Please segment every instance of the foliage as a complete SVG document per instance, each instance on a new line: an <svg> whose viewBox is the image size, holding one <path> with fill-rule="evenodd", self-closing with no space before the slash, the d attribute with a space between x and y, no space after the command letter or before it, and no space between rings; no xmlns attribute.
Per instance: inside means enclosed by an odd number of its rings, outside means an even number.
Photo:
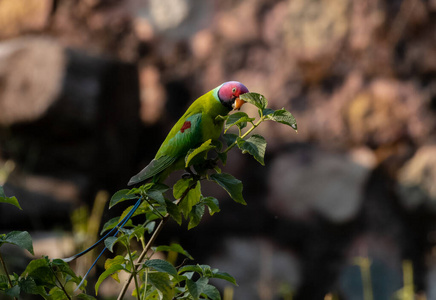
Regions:
<svg viewBox="0 0 436 300"><path fill-rule="evenodd" d="M264 96L256 93L248 93L240 96L241 99L258 107L259 117L257 121L243 112L237 112L228 116L218 116L226 121L224 139L227 146L223 151L221 142L209 140L198 147L189 151L185 158L185 167L190 171L174 184L171 188L161 183L150 182L134 188L120 190L113 195L109 203L110 208L129 201L134 201L138 204L129 206L120 217L109 220L103 227L102 233L118 228L117 234L105 238L104 243L109 252L125 253L106 260L105 269L96 282L95 289L97 295L102 282L110 277L119 283L119 272L129 273L129 279L122 289L118 299L123 299L129 281L134 280L135 288L133 295L138 299L206 299L217 300L221 299L220 293L209 281L213 278L222 279L236 285L236 281L231 275L206 265L186 264L176 268L170 261L151 258L155 252L177 253L192 261L192 257L180 244L163 245L151 248L164 224L171 218L180 225L186 220L188 229L192 229L200 224L206 210L212 215L220 211L218 198L202 195L202 181L206 180L214 182L224 189L235 202L246 205L243 195L243 186L241 181L229 174L221 172L218 163L225 165L228 151L235 147L252 156L263 166L266 147L266 140L260 134L249 135L265 120L275 121L292 127L297 130L295 118L284 109L274 110L267 108L268 103ZM32 261L21 275L7 275L10 280L0 277L0 290L12 297L18 297L21 292L40 295L45 299L60 299L71 298L74 293L71 289L78 284L83 291L85 286L80 286L80 280L63 260L50 260L46 257ZM4 243L14 244L33 253L30 235L26 232L12 232L0 236L0 246ZM20 208L15 198L7 198L0 188L0 202L10 203ZM132 250L132 241L138 241L142 248L141 254ZM237 128L238 134L226 132L232 128ZM93 299L90 295L80 294L82 298ZM126 221L131 214L134 219ZM252 127L243 132L248 125ZM133 222L140 219L140 223Z"/></svg>

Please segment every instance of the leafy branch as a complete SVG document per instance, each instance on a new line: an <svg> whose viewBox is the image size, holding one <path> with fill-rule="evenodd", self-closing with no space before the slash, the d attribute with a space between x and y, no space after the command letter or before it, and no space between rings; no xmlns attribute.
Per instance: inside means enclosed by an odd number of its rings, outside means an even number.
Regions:
<svg viewBox="0 0 436 300"><path fill-rule="evenodd" d="M185 167L188 172L170 188L164 184L155 182L147 183L137 188L120 190L113 195L109 204L109 208L127 201L136 201L136 205L131 205L125 209L121 216L110 220L104 224L101 234L106 233L107 238L103 238L105 246L111 252L118 250L117 245L123 247L126 254L107 259L104 265L105 269L96 282L95 289L97 295L102 282L110 277L119 282L118 274L126 271L129 275L118 296L118 300L123 299L131 281L136 282L133 294L137 300L148 299L201 299L220 300L221 296L217 288L208 282L213 278L219 278L236 285L236 281L231 275L206 265L191 265L183 263L178 268L166 260L152 259L153 254L160 251L180 254L192 260L192 256L178 244L164 245L153 248L154 243L166 223L172 218L179 226L186 220L188 229L198 226L207 209L211 216L220 211L219 200L209 196L203 196L201 186L202 181L207 180L214 182L224 189L235 202L245 205L242 182L230 174L222 173L218 163L225 165L229 151L237 146L243 152L251 155L263 166L266 147L266 139L260 135L251 133L263 122L269 120L287 125L297 130L295 118L285 109L274 110L266 107L268 103L264 96L256 93L248 93L239 96L243 100L258 107L259 119L249 117L245 112L237 112L228 116L218 116L218 121L225 121L225 133L223 137L227 147L222 151L223 145L220 141L208 140L198 147L189 151L184 159ZM0 277L0 291L16 299L22 293L34 294L52 300L78 298L88 300L95 298L84 293L86 281L76 275L64 261L59 259L51 260L45 257L31 261L21 275L10 275L0 253L0 261L6 274L6 278ZM7 242L33 253L31 236L26 232L13 231L7 234L0 234L0 247ZM7 197L0 185L0 201L21 209L16 197ZM132 242L135 238L143 248L139 255L132 247ZM80 286L82 293L74 295L73 286ZM227 132L231 129L237 127L237 134ZM142 219L142 223L133 222ZM116 231L115 235L108 236Z"/></svg>

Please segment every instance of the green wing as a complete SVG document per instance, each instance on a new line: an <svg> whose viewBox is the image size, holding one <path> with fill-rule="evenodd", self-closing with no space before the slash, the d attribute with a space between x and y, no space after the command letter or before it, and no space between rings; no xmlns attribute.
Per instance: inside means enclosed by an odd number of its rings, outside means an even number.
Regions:
<svg viewBox="0 0 436 300"><path fill-rule="evenodd" d="M158 151L155 158L140 172L131 178L128 185L132 185L153 177L157 175L173 165L179 158L183 158L191 148L195 147L202 142L202 113L197 113L187 117L186 116L182 117L175 125L170 132Z"/></svg>

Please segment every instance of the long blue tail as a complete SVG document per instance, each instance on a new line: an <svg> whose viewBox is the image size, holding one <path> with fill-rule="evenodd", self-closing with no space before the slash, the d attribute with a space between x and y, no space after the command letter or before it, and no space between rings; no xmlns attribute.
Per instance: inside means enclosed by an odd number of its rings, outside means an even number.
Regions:
<svg viewBox="0 0 436 300"><path fill-rule="evenodd" d="M117 226L112 229L107 233L99 240L94 244L85 250L79 253L67 258L63 259L62 260L66 262L69 262L85 254L93 249L104 241L107 237L111 236L116 236L118 233L133 215L141 203L142 198L139 198L135 205L132 208L129 212L117 225ZM102 255L107 249L106 246L101 252L88 270L83 278L77 287L76 290L80 288L80 287L84 282L88 275ZM116 229L116 232L112 235L112 234Z"/></svg>

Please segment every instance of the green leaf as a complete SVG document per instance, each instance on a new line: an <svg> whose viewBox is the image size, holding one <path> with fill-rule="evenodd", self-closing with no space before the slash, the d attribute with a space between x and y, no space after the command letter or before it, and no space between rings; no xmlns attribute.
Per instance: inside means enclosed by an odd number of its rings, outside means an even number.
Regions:
<svg viewBox="0 0 436 300"><path fill-rule="evenodd" d="M214 286L208 284L203 288L203 292L209 299L214 300L221 300L221 297L219 292L217 288Z"/></svg>
<svg viewBox="0 0 436 300"><path fill-rule="evenodd" d="M116 243L120 241L119 238L119 237L114 236L110 236L104 240L105 247L111 252L113 252L113 248Z"/></svg>
<svg viewBox="0 0 436 300"><path fill-rule="evenodd" d="M199 299L200 296L203 292L208 283L208 278L202 277L201 276L196 282L192 280L186 280L186 285L187 283L188 290L193 298L195 300Z"/></svg>
<svg viewBox="0 0 436 300"><path fill-rule="evenodd" d="M64 291L60 288L56 286L49 291L50 299L51 300L63 300L67 299Z"/></svg>
<svg viewBox="0 0 436 300"><path fill-rule="evenodd" d="M105 232L116 227L116 226L122 218L118 217L115 217L106 222L103 227L100 233L101 235ZM132 220L130 218L124 226L125 228L133 226Z"/></svg>
<svg viewBox="0 0 436 300"><path fill-rule="evenodd" d="M183 224L182 223L182 218L180 210L178 206L172 202L168 200L166 200L166 207L169 214L177 223L179 225Z"/></svg>
<svg viewBox="0 0 436 300"><path fill-rule="evenodd" d="M6 295L10 296L11 297L18 297L20 294L20 290L21 292L20 286L16 285L14 287L10 288L5 291Z"/></svg>
<svg viewBox="0 0 436 300"><path fill-rule="evenodd" d="M22 209L18 201L15 196L11 197L7 197L4 192L3 186L0 186L0 203L6 203L11 204L15 206L21 210L23 210Z"/></svg>
<svg viewBox="0 0 436 300"><path fill-rule="evenodd" d="M237 143L238 147L242 150L243 153L247 152L253 156L260 164L265 165L264 162L264 158L266 147L266 141L262 136L255 134L246 140L239 138L237 139Z"/></svg>
<svg viewBox="0 0 436 300"><path fill-rule="evenodd" d="M163 193L164 193L169 189L166 185L158 183L151 183L153 184L149 186L149 188L144 191L147 196L152 199L159 203L160 205L165 206L165 199Z"/></svg>
<svg viewBox="0 0 436 300"><path fill-rule="evenodd" d="M212 197L206 197L201 200L202 202L203 203L208 206L209 212L209 213L211 216L215 213L220 212L219 203L219 202L216 198Z"/></svg>
<svg viewBox="0 0 436 300"><path fill-rule="evenodd" d="M176 268L170 263L164 260L160 259L154 259L150 260L147 260L144 264L144 266L155 269L157 271L167 273L174 277L177 277L178 275Z"/></svg>
<svg viewBox="0 0 436 300"><path fill-rule="evenodd" d="M119 255L118 255L111 259L109 258L106 260L104 265L105 269L108 269L115 265L121 265L126 263L128 261L123 256Z"/></svg>
<svg viewBox="0 0 436 300"><path fill-rule="evenodd" d="M1 237L0 235L0 245L4 243L12 244L17 246L28 251L34 256L32 241L30 234L26 231L13 231Z"/></svg>
<svg viewBox="0 0 436 300"><path fill-rule="evenodd" d="M264 108L266 109L262 110L262 115L266 116L271 114L275 112L275 110L268 108Z"/></svg>
<svg viewBox="0 0 436 300"><path fill-rule="evenodd" d="M99 277L97 282L95 286L95 292L97 296L98 292L98 291L101 284L106 278L114 274L114 273L118 273L119 271L124 269L124 267L120 264L113 264L115 265L111 265L111 267L104 271Z"/></svg>
<svg viewBox="0 0 436 300"><path fill-rule="evenodd" d="M231 127L236 125L238 127L241 129L242 129L246 126L248 122L252 122L255 118L251 118L244 112L237 112L230 115L229 116L226 122L225 127L225 132Z"/></svg>
<svg viewBox="0 0 436 300"><path fill-rule="evenodd" d="M186 179L182 178L183 179L178 180L174 186L173 187L173 195L175 199L179 199L185 192L190 186L193 182L193 179L191 178Z"/></svg>
<svg viewBox="0 0 436 300"><path fill-rule="evenodd" d="M186 168L192 165L200 162L205 159L208 152L212 149L216 148L217 147L211 144L212 140L210 139L205 142L199 147L194 149L190 149L188 153L185 158L185 168Z"/></svg>
<svg viewBox="0 0 436 300"><path fill-rule="evenodd" d="M256 106L258 108L262 110L263 110L267 107L268 103L267 99L262 95L257 93L246 93L239 96L240 99L245 101Z"/></svg>
<svg viewBox="0 0 436 300"><path fill-rule="evenodd" d="M146 192L146 194L150 199L154 200L161 205L165 206L165 200L164 196L161 192L154 190L150 190Z"/></svg>
<svg viewBox="0 0 436 300"><path fill-rule="evenodd" d="M127 194L131 191L128 189L125 189L117 191L113 196L112 196L109 204L109 208L111 208L117 204L126 200L137 199L138 197L137 195L133 194Z"/></svg>
<svg viewBox="0 0 436 300"><path fill-rule="evenodd" d="M186 219L187 218L193 206L199 203L201 195L201 185L199 181L198 180L194 188L190 189L186 195L181 201L179 205L181 211L184 215Z"/></svg>
<svg viewBox="0 0 436 300"><path fill-rule="evenodd" d="M217 271L218 272L214 272L213 277L213 278L217 278L225 280L237 286L236 279L229 274L225 272L221 272Z"/></svg>
<svg viewBox="0 0 436 300"><path fill-rule="evenodd" d="M74 280L77 282L81 282L79 278L69 266L66 262L61 259L54 259L50 262L50 266L54 269L63 274L68 275Z"/></svg>
<svg viewBox="0 0 436 300"><path fill-rule="evenodd" d="M38 294L40 293L40 289L36 284L33 278L32 277L28 277L26 278L22 278L19 282L20 289L25 293L32 294Z"/></svg>
<svg viewBox="0 0 436 300"><path fill-rule="evenodd" d="M159 273L150 273L148 274L148 278L150 282L158 291L160 295L160 299L166 300L167 299L173 299L174 295L174 289L167 273L157 272Z"/></svg>
<svg viewBox="0 0 436 300"><path fill-rule="evenodd" d="M167 251L167 252L171 251L179 253L187 257L192 260L194 259L187 251L183 249L181 245L174 243L168 246L164 245L162 245L157 247L155 251L157 252L162 251Z"/></svg>
<svg viewBox="0 0 436 300"><path fill-rule="evenodd" d="M34 279L37 285L43 285L50 288L54 287L56 284L54 275L50 266L50 261L46 258L40 258L42 259L33 260L28 264L25 270L22 275L24 277L30 276Z"/></svg>
<svg viewBox="0 0 436 300"><path fill-rule="evenodd" d="M200 222L204 214L205 209L203 204L197 204L192 207L192 209L189 214L190 220L188 226L188 230L189 230L197 226Z"/></svg>
<svg viewBox="0 0 436 300"><path fill-rule="evenodd" d="M185 272L196 272L200 274L203 274L203 269L198 265L186 265L180 268L179 267L178 273L181 274Z"/></svg>
<svg viewBox="0 0 436 300"><path fill-rule="evenodd" d="M282 109L274 111L274 113L266 115L266 119L269 120L275 121L289 126L291 126L296 132L297 130L297 125L295 117L289 112L283 108Z"/></svg>
<svg viewBox="0 0 436 300"><path fill-rule="evenodd" d="M96 298L92 296L82 293L74 297L78 298L76 299L89 300L96 300Z"/></svg>
<svg viewBox="0 0 436 300"><path fill-rule="evenodd" d="M226 173L223 173L219 174L213 174L209 177L227 191L231 198L238 203L245 205L247 204L243 198L242 192L243 188L242 182L231 175Z"/></svg>
<svg viewBox="0 0 436 300"><path fill-rule="evenodd" d="M238 137L238 135L231 133L225 133L227 134L223 134L223 137L226 144L228 146L232 145L234 142L235 144L235 142Z"/></svg>
<svg viewBox="0 0 436 300"><path fill-rule="evenodd" d="M222 149L223 145L221 142L222 141L216 140L212 140L211 145L215 146L215 147L219 152Z"/></svg>
<svg viewBox="0 0 436 300"><path fill-rule="evenodd" d="M153 222L148 222L146 226L144 228L148 233L152 233L154 230L156 223L155 221L151 221Z"/></svg>

